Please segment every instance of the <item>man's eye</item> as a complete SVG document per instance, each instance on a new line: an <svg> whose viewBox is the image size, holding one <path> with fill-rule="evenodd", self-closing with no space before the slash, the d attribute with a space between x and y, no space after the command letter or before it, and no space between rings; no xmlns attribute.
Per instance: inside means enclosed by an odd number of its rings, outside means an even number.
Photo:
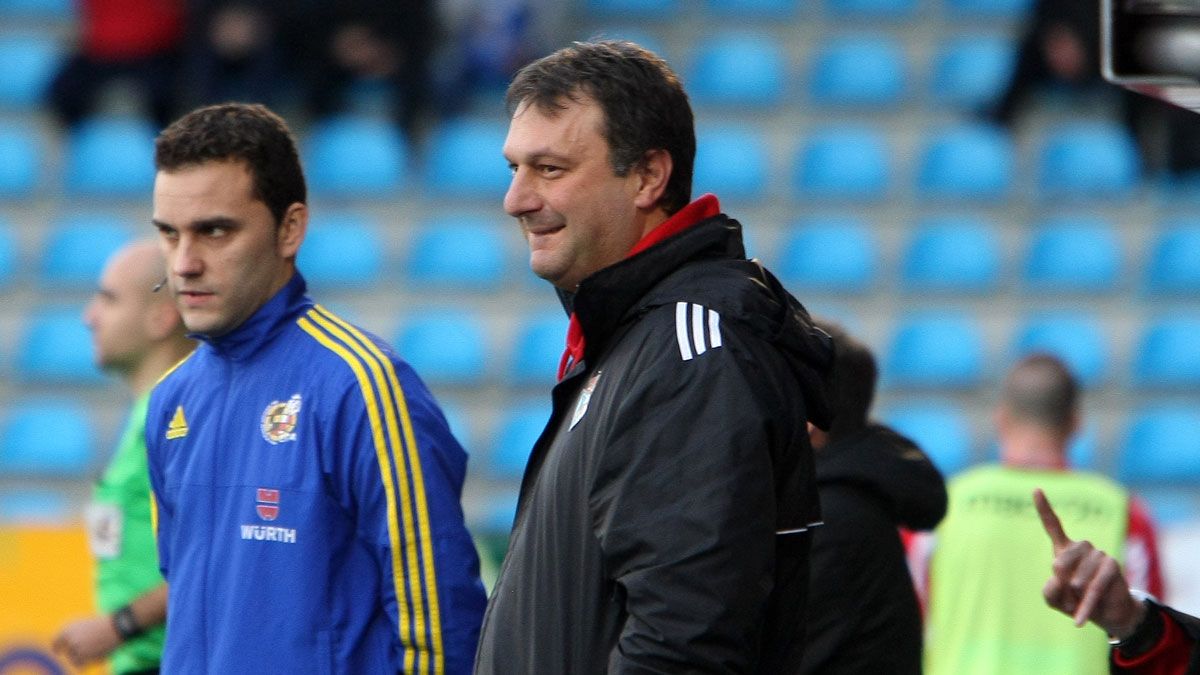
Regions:
<svg viewBox="0 0 1200 675"><path fill-rule="evenodd" d="M556 175L562 171L561 167L556 166L552 165L539 165L539 171L544 175Z"/></svg>

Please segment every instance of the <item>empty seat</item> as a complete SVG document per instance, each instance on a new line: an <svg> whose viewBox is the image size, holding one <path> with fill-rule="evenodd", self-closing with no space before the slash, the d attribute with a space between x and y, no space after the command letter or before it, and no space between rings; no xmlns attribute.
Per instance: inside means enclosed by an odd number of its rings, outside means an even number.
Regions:
<svg viewBox="0 0 1200 675"><path fill-rule="evenodd" d="M535 385L544 389L554 385L556 380L558 367L565 345L565 339L567 328L567 317L561 312L547 312L523 319L517 329L509 369L510 380L517 385Z"/></svg>
<svg viewBox="0 0 1200 675"><path fill-rule="evenodd" d="M399 129L389 120L357 116L344 116L318 122L308 135L305 145L305 163L309 185L315 194L348 197L392 197L404 185L408 156L407 146Z"/></svg>
<svg viewBox="0 0 1200 675"><path fill-rule="evenodd" d="M14 405L4 417L0 431L0 475L58 477L86 479L93 464L96 430L88 409L74 401L63 399L43 399L21 402Z"/></svg>
<svg viewBox="0 0 1200 675"><path fill-rule="evenodd" d="M1151 322L1145 329L1136 345L1133 363L1133 380L1136 385L1144 387L1182 388L1190 390L1200 385L1200 315L1192 314L1167 316Z"/></svg>
<svg viewBox="0 0 1200 675"><path fill-rule="evenodd" d="M471 312L438 309L416 312L403 322L394 343L400 356L411 364L422 378L431 385L469 385L481 383L485 378L487 340L484 325L480 317Z"/></svg>
<svg viewBox="0 0 1200 675"><path fill-rule="evenodd" d="M421 224L410 238L410 246L402 264L402 272L413 285L487 291L497 289L503 280L508 258L507 239L512 236L512 229L502 225L494 219L451 215L433 219Z"/></svg>
<svg viewBox="0 0 1200 675"><path fill-rule="evenodd" d="M62 44L55 34L25 33L12 33L0 36L0 62L5 65L0 71L0 107L34 108L40 105L51 80L55 75L62 59Z"/></svg>
<svg viewBox="0 0 1200 675"><path fill-rule="evenodd" d="M697 105L744 105L763 106L776 104L782 99L785 80L786 62L780 45L771 37L759 34L727 33L707 37L699 43L687 77L689 95Z"/></svg>
<svg viewBox="0 0 1200 675"><path fill-rule="evenodd" d="M0 198L23 198L32 195L36 190L41 179L41 158L44 154L40 137L32 126L13 124L2 124L0 128Z"/></svg>
<svg viewBox="0 0 1200 675"><path fill-rule="evenodd" d="M704 6L709 15L715 19L733 18L738 19L783 19L794 17L800 4L799 0L705 0Z"/></svg>
<svg viewBox="0 0 1200 675"><path fill-rule="evenodd" d="M547 402L540 398L511 405L501 414L495 434L491 452L487 462L487 472L493 478L518 480L522 477L530 452L543 430L550 417L550 412Z"/></svg>
<svg viewBox="0 0 1200 675"><path fill-rule="evenodd" d="M931 134L920 152L917 185L918 194L924 198L974 200L995 200L1007 196L1012 186L1015 173L1015 149L1013 140L1004 129L984 124L959 125Z"/></svg>
<svg viewBox="0 0 1200 675"><path fill-rule="evenodd" d="M32 19L65 22L75 19L75 3L70 0L0 0L0 18L9 18Z"/></svg>
<svg viewBox="0 0 1200 675"><path fill-rule="evenodd" d="M985 361L984 339L980 328L974 319L965 314L953 312L936 313L931 311L902 317L888 345L883 370L883 381L892 386L930 388L965 388L979 384L983 376Z"/></svg>
<svg viewBox="0 0 1200 675"><path fill-rule="evenodd" d="M966 18L997 19L1006 19L1017 20L1024 19L1028 16L1035 0L943 0L950 15Z"/></svg>
<svg viewBox="0 0 1200 675"><path fill-rule="evenodd" d="M66 155L65 186L71 192L81 196L134 198L143 199L152 192L155 172L154 165L154 146L155 132L151 124L141 119L97 117L83 122L68 134Z"/></svg>
<svg viewBox="0 0 1200 675"><path fill-rule="evenodd" d="M1047 129L1037 150L1037 185L1043 196L1049 198L1103 198L1110 199L1129 196L1140 177L1140 161L1137 148L1128 130L1115 123L1091 121L1064 124Z"/></svg>
<svg viewBox="0 0 1200 675"><path fill-rule="evenodd" d="M862 293L873 287L878 278L880 266L878 244L873 231L860 219L853 216L831 215L817 215L798 221L788 231L781 247L781 254L774 267L781 279L789 288L847 293Z"/></svg>
<svg viewBox="0 0 1200 675"><path fill-rule="evenodd" d="M942 402L911 402L893 406L882 416L886 423L898 432L914 441L930 458L946 477L960 472L972 462L974 439L969 422L966 417L958 408Z"/></svg>
<svg viewBox="0 0 1200 675"><path fill-rule="evenodd" d="M6 219L0 216L0 289L5 289L12 285L19 273L20 263L20 255L12 223Z"/></svg>
<svg viewBox="0 0 1200 675"><path fill-rule="evenodd" d="M1131 415L1119 454L1118 475L1121 480L1136 484L1151 483L1176 484L1200 486L1200 434L1195 433L1200 426L1200 411L1193 405L1172 403L1141 407Z"/></svg>
<svg viewBox="0 0 1200 675"><path fill-rule="evenodd" d="M832 14L845 16L850 15L872 17L904 17L912 15L915 11L917 4L916 0L825 0L825 6Z"/></svg>
<svg viewBox="0 0 1200 675"><path fill-rule="evenodd" d="M679 0L586 0L585 7L588 12L599 17L610 17L624 19L665 19L677 16Z"/></svg>
<svg viewBox="0 0 1200 675"><path fill-rule="evenodd" d="M1145 286L1151 292L1157 294L1194 294L1200 291L1200 225L1194 220L1181 220L1163 223L1153 243L1145 269Z"/></svg>
<svg viewBox="0 0 1200 675"><path fill-rule="evenodd" d="M888 146L881 132L873 128L858 126L841 126L816 131L802 142L794 169L794 185L800 197L822 199L876 200L884 196L890 181L890 156Z"/></svg>
<svg viewBox="0 0 1200 675"><path fill-rule="evenodd" d="M91 337L82 319L82 308L52 307L35 310L26 317L24 330L20 333L16 349L15 374L19 381L58 384L93 384L103 382L104 378L95 365Z"/></svg>
<svg viewBox="0 0 1200 675"><path fill-rule="evenodd" d="M363 289L380 282L382 274L385 245L377 223L368 216L355 213L314 214L298 258L298 267L310 285L318 289L343 288Z"/></svg>
<svg viewBox="0 0 1200 675"><path fill-rule="evenodd" d="M425 176L426 186L437 195L477 198L494 205L507 189L511 176L502 153L507 131L507 123L479 120L452 120L440 125L429 140Z"/></svg>
<svg viewBox="0 0 1200 675"><path fill-rule="evenodd" d="M133 239L133 229L118 215L98 214L76 214L62 217L55 221L42 247L43 252L39 272L41 284L51 287L61 287L68 286L86 288L94 287L109 256L123 245Z"/></svg>
<svg viewBox="0 0 1200 675"><path fill-rule="evenodd" d="M1016 329L1011 349L1012 357L1016 359L1036 353L1047 353L1060 357L1084 387L1099 385L1107 375L1111 359L1109 341L1096 317L1078 312L1050 312L1037 314L1024 318Z"/></svg>
<svg viewBox="0 0 1200 675"><path fill-rule="evenodd" d="M998 100L1011 78L1016 60L1016 47L1011 37L998 35L956 35L938 45L933 57L929 82L929 90L934 103L969 109L981 108Z"/></svg>
<svg viewBox="0 0 1200 675"><path fill-rule="evenodd" d="M808 81L808 94L815 103L826 105L881 107L894 104L907 94L907 75L905 71L908 59L900 43L892 37L860 34L833 38L818 47L811 60Z"/></svg>
<svg viewBox="0 0 1200 675"><path fill-rule="evenodd" d="M1099 293L1113 290L1122 272L1122 254L1119 240L1111 223L1100 218L1084 217L1055 217L1036 223L1025 259L1022 272L1025 286L1032 291Z"/></svg>
<svg viewBox="0 0 1200 675"><path fill-rule="evenodd" d="M972 216L943 216L927 218L915 226L912 238L905 249L901 265L901 281L905 290L916 292L985 292L994 290L999 283L1001 270L1001 252L995 227Z"/></svg>
<svg viewBox="0 0 1200 675"><path fill-rule="evenodd" d="M724 125L720 127L702 129L698 134L693 178L694 194L713 192L723 199L754 199L762 197L766 190L770 154L765 140L759 130L748 126Z"/></svg>

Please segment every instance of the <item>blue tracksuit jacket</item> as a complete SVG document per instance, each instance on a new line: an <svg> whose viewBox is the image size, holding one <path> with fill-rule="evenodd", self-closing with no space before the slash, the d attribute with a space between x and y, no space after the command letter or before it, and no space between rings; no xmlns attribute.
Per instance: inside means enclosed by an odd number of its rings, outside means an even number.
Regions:
<svg viewBox="0 0 1200 675"><path fill-rule="evenodd" d="M464 526L460 500L467 459L433 398L413 370L381 342L316 305L305 295L305 284L299 274L237 330L214 340L204 340L193 354L165 376L151 393L146 429L151 481L156 501L160 565L170 589L163 673L467 673L471 668L485 599L472 540Z"/></svg>

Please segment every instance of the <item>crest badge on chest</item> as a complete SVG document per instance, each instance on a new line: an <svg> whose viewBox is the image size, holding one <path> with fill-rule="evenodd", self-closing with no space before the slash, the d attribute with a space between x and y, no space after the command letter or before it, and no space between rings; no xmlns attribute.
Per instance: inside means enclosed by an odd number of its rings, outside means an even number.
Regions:
<svg viewBox="0 0 1200 675"><path fill-rule="evenodd" d="M260 427L263 438L273 445L296 440L296 430L298 417L301 407L301 397L298 393L293 395L286 401L272 401L263 412Z"/></svg>

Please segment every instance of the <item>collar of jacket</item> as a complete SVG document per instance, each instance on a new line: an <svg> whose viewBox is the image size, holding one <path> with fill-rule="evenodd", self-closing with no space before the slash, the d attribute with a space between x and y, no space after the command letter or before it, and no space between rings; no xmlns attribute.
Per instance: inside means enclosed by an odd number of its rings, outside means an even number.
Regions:
<svg viewBox="0 0 1200 675"><path fill-rule="evenodd" d="M231 332L216 338L212 338L201 334L188 334L194 339L201 340L222 356L234 360L243 360L251 356L267 342L269 338L284 326L291 323L299 312L312 305L312 300L306 296L306 282L297 270L286 284L262 306L255 311L249 318Z"/></svg>
<svg viewBox="0 0 1200 675"><path fill-rule="evenodd" d="M745 258L739 223L719 213L693 223L642 250L635 249L636 253L585 278L574 293L558 292L568 314L575 313L585 337L585 362L602 349L626 316L655 285L690 261L709 258ZM720 211L715 196L706 195L684 207L694 213L704 213L710 209Z"/></svg>

